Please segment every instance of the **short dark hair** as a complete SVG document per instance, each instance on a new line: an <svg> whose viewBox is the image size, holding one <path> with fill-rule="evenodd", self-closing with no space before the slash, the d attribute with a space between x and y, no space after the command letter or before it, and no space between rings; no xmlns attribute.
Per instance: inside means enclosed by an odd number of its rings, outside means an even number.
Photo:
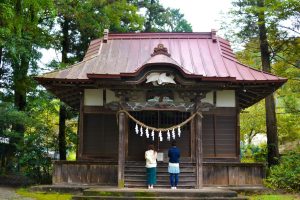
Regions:
<svg viewBox="0 0 300 200"><path fill-rule="evenodd" d="M173 145L171 146L176 146L176 141L174 139L171 144Z"/></svg>
<svg viewBox="0 0 300 200"><path fill-rule="evenodd" d="M154 147L154 145L153 144L149 144L148 146L148 150L155 150Z"/></svg>

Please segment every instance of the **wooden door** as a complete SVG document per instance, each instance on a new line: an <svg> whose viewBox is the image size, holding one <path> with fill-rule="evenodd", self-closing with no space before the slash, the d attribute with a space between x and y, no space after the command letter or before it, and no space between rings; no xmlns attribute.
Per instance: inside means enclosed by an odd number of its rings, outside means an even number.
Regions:
<svg viewBox="0 0 300 200"><path fill-rule="evenodd" d="M155 137L154 142L151 137L147 138L145 134L145 129L142 137L140 134L136 134L135 129L136 124L133 120L129 119L128 134L128 151L127 160L144 161L144 152L146 151L149 144L154 144L158 152L162 152L166 153L168 149L171 145L171 142L167 140L167 135L165 131L163 134L163 141L161 142L159 141L157 132L155 132ZM138 111L130 113L138 120L149 126L160 128L165 128L173 126L178 124L184 121L190 116L190 112L166 111ZM177 145L181 152L181 158L184 160L191 157L191 132L190 123L189 123L182 127L181 128L181 137L179 138L176 131L176 137ZM150 129L148 133L151 133Z"/></svg>

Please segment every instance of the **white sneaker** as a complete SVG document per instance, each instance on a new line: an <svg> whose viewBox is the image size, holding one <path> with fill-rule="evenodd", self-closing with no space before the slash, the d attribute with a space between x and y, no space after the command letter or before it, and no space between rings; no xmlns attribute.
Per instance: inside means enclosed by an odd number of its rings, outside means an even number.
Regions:
<svg viewBox="0 0 300 200"><path fill-rule="evenodd" d="M171 189L175 189L175 187L171 187Z"/></svg>
<svg viewBox="0 0 300 200"><path fill-rule="evenodd" d="M177 189L177 187L174 187L174 189Z"/></svg>
<svg viewBox="0 0 300 200"><path fill-rule="evenodd" d="M150 188L153 189L153 185L151 185Z"/></svg>
<svg viewBox="0 0 300 200"><path fill-rule="evenodd" d="M148 185L148 189L151 189L151 187L152 186Z"/></svg>

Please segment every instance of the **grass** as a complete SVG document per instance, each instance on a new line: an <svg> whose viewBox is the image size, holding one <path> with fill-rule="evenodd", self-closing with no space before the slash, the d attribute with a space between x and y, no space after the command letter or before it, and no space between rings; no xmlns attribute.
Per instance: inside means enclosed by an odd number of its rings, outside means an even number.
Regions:
<svg viewBox="0 0 300 200"><path fill-rule="evenodd" d="M71 194L52 193L38 192L30 192L27 190L23 188L17 190L17 194L22 195L20 196L29 197L38 200L71 200L72 196ZM300 200L300 196L299 195L285 194L264 194L260 195L256 195L248 196L250 200ZM101 193L101 195L112 195L109 193L104 193L106 194ZM144 194L136 194L136 196L144 196Z"/></svg>
<svg viewBox="0 0 300 200"><path fill-rule="evenodd" d="M72 196L71 194L52 193L38 192L30 192L23 188L16 190L17 194L18 194L25 197L29 197L38 200L71 200Z"/></svg>
<svg viewBox="0 0 300 200"><path fill-rule="evenodd" d="M268 195L264 194L266 195L256 195L250 196L250 200L300 200L300 197L297 195Z"/></svg>

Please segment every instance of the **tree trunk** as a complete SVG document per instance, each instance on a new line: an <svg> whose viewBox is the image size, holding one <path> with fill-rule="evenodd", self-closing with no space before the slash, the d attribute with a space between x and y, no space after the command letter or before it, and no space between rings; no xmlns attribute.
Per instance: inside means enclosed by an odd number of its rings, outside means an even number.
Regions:
<svg viewBox="0 0 300 200"><path fill-rule="evenodd" d="M62 103L60 104L59 121L59 136L58 134L59 142L59 150L60 160L66 160L66 135L65 131L66 123L65 124L67 113L66 106ZM69 28L69 21L65 16L62 24L61 25L62 27L63 39L61 43L62 47L62 63L66 64L68 63L68 59L67 54L69 50L69 32L68 34Z"/></svg>
<svg viewBox="0 0 300 200"><path fill-rule="evenodd" d="M145 32L151 32L152 26L153 17L154 13L153 6L155 2L154 0L151 0L150 4L151 4L149 8L148 7L149 11L149 16L148 20L145 24Z"/></svg>
<svg viewBox="0 0 300 200"><path fill-rule="evenodd" d="M66 160L66 143L65 130L66 124L65 126L66 116L66 108L64 104L62 103L60 104L59 119L59 150L60 160Z"/></svg>
<svg viewBox="0 0 300 200"><path fill-rule="evenodd" d="M265 99L266 118L267 134L268 157L268 162L269 166L275 165L278 164L279 153L278 146L277 121L276 123L275 105L273 93ZM268 72L272 71L271 70L270 57L269 46L267 38L267 31L265 21L265 15L264 11L262 11L258 13L259 36L260 42L261 59L262 63L263 71ZM258 0L258 7L262 9L259 10L263 10L264 6L264 0Z"/></svg>
<svg viewBox="0 0 300 200"><path fill-rule="evenodd" d="M2 61L3 49L4 48L0 47L0 88L4 87L3 86L1 83L3 80L4 82L4 66L2 66Z"/></svg>
<svg viewBox="0 0 300 200"><path fill-rule="evenodd" d="M2 69L2 54L3 54L3 48L2 47L0 47L0 67L1 67L1 69ZM1 73L2 70L0 70L0 73ZM1 76L0 77L1 78ZM1 75L1 74L0 74Z"/></svg>

